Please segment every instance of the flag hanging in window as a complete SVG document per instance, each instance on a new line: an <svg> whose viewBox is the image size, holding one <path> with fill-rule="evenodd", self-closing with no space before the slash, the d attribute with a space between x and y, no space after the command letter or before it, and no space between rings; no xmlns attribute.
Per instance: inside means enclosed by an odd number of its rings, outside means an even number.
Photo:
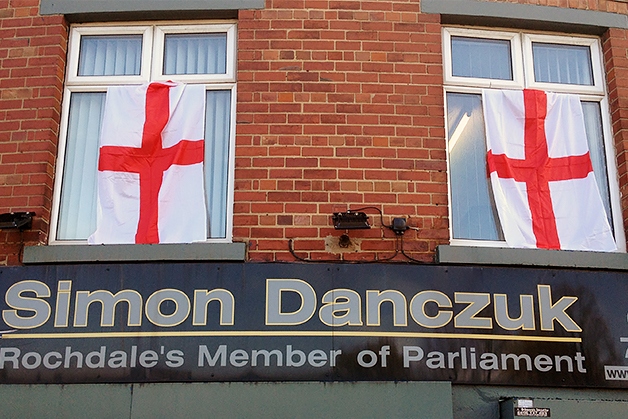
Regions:
<svg viewBox="0 0 628 419"><path fill-rule="evenodd" d="M588 148L582 107L578 96L543 92L538 90L508 91L490 90L483 90L483 105L488 153L487 162L496 206L507 244L512 247L573 250L614 251L616 246L595 179Z"/></svg>
<svg viewBox="0 0 628 419"><path fill-rule="evenodd" d="M123 244L186 243L205 240L207 235L207 220L203 179L205 99L205 89L203 85L187 85L170 82L155 82L139 86L117 86L108 88L101 133L98 167L98 200L97 229L88 239L89 244Z"/></svg>

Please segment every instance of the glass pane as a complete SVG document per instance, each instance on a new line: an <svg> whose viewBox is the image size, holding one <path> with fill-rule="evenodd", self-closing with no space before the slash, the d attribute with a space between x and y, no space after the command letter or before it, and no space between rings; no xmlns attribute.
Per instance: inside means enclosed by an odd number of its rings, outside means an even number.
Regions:
<svg viewBox="0 0 628 419"><path fill-rule="evenodd" d="M98 146L99 133L104 109L105 93L73 93L71 97L62 186L57 234L57 240L85 240L96 228L96 198Z"/></svg>
<svg viewBox="0 0 628 419"><path fill-rule="evenodd" d="M226 33L219 33L217 34L169 34L165 35L164 65L163 72L168 75L181 74L226 74L226 58L227 38Z"/></svg>
<svg viewBox="0 0 628 419"><path fill-rule="evenodd" d="M613 226L610 201L610 192L607 175L607 168L604 143L601 112L599 103L595 102L582 102L583 111L585 120L585 125L590 154L598 188L599 188L610 225Z"/></svg>
<svg viewBox="0 0 628 419"><path fill-rule="evenodd" d="M447 98L449 131L448 145L449 153L451 185L453 238L462 239L495 240L503 240L490 185L487 174L485 134L481 100L481 95L448 93Z"/></svg>
<svg viewBox="0 0 628 419"><path fill-rule="evenodd" d="M538 82L542 82L581 85L594 85L593 74L591 64L591 57L590 48L586 46L564 45L532 42L535 79Z"/></svg>
<svg viewBox="0 0 628 419"><path fill-rule="evenodd" d="M229 162L229 143L231 123L231 91L208 91L206 95L205 174L209 228L209 238L226 238L227 218L227 209Z"/></svg>
<svg viewBox="0 0 628 419"><path fill-rule="evenodd" d="M510 41L506 40L500 40L452 36L451 40L452 56L452 73L454 76L508 80L513 80L510 45Z"/></svg>
<svg viewBox="0 0 628 419"><path fill-rule="evenodd" d="M82 36L80 48L78 76L107 76L130 75L139 75L141 67L142 41L142 35L131 35L99 36Z"/></svg>

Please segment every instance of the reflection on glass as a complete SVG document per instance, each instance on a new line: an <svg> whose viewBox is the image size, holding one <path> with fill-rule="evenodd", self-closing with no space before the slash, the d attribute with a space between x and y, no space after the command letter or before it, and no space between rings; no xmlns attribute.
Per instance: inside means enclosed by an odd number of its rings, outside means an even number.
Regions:
<svg viewBox="0 0 628 419"><path fill-rule="evenodd" d="M487 173L485 135L481 99L481 95L469 94L447 93L448 129L448 145L450 162L453 238L460 239L495 240L504 240L499 223Z"/></svg>

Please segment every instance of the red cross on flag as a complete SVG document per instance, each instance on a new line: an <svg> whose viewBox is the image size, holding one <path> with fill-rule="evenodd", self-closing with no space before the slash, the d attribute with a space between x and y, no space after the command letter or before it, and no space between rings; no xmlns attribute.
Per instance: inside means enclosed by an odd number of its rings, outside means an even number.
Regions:
<svg viewBox="0 0 628 419"><path fill-rule="evenodd" d="M201 85L187 85L170 82L155 82L139 86L117 86L108 88L102 125L98 166L98 200L97 229L88 239L89 244L123 244L185 243L206 240L207 222L203 178L205 99L205 88Z"/></svg>
<svg viewBox="0 0 628 419"><path fill-rule="evenodd" d="M528 89L521 91L483 90L483 103L488 153L487 160L495 202L506 242L510 247L576 250L612 251L617 248L611 230L594 176L587 141L582 107L579 99L576 95L557 94Z"/></svg>

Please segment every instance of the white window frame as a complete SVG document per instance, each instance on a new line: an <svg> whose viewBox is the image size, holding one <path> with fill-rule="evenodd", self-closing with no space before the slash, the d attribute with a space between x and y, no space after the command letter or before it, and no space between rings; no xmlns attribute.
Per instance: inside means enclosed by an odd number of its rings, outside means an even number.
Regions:
<svg viewBox="0 0 628 419"><path fill-rule="evenodd" d="M152 67L152 79L159 81L166 81L174 78L178 81L190 83L211 81L212 82L235 82L235 25L188 25L183 27L174 25L158 26L155 28L153 52L154 65ZM166 34L195 34L199 33L226 33L227 37L227 45L226 70L225 74L217 74L163 75L163 62L164 58L163 54Z"/></svg>
<svg viewBox="0 0 628 419"><path fill-rule="evenodd" d="M443 31L443 46L444 76L446 84L457 86L467 86L472 85L487 88L493 88L514 89L521 88L524 84L524 79L522 63L521 43L520 38L517 33L511 32L498 32L474 29L452 28L445 28ZM451 47L451 38L456 36L460 37L510 41L511 48L511 62L512 66L513 80L504 80L453 76L453 71Z"/></svg>
<svg viewBox="0 0 628 419"><path fill-rule="evenodd" d="M590 36L552 35L530 32L478 29L472 29L460 27L447 27L442 29L444 74L445 122L447 145L447 163L449 169L449 124L447 120L447 93L461 93L480 94L483 88L514 89L532 88L555 92L579 94L581 100L598 102L601 110L606 161L614 235L619 252L626 252L626 245L619 191L619 183L614 144L612 134L609 103L607 95L604 69L599 38ZM513 81L493 80L452 76L451 36L456 36L511 40L511 54L520 56L512 56L513 70ZM532 57L532 42L588 46L590 49L594 82L592 86L573 85L536 82L534 78L534 69ZM448 170L450 244L454 246L495 247L508 247L504 241L457 239L453 237L453 214L450 170Z"/></svg>
<svg viewBox="0 0 628 419"><path fill-rule="evenodd" d="M214 90L231 91L229 141L229 157L227 182L226 237L206 239L208 243L231 243L233 236L233 219L236 121L237 87L235 75L237 26L235 21L169 22L140 22L123 26L111 24L79 24L71 26L68 48L68 60L61 114L60 132L55 174L49 240L50 245L68 245L87 244L87 240L62 240L57 238L62 185L64 171L71 97L72 93L95 92L106 92L107 86L141 84L153 81L171 80L205 85L206 91ZM170 75L164 76L150 69L156 67L162 69L163 53L155 53L155 48L163 48L163 33L221 33L227 33L227 65L225 74L189 75ZM137 76L78 76L78 65L81 37L85 35L126 35L129 34L141 34L143 38L141 64L141 74Z"/></svg>
<svg viewBox="0 0 628 419"><path fill-rule="evenodd" d="M68 46L68 60L66 78L66 85L99 85L105 82L110 82L111 77L115 79L115 83L122 84L140 84L149 81L149 70L151 66L151 57L149 49L144 46L152 44L152 35L151 26L141 25L135 26L72 26ZM96 35L142 35L142 46L141 69L140 75L128 76L78 76L79 58L81 40L83 36Z"/></svg>
<svg viewBox="0 0 628 419"><path fill-rule="evenodd" d="M526 82L528 87L541 90L550 90L554 92L577 93L581 95L588 93L601 95L605 95L603 66L601 61L602 57L599 41L597 38L590 38L567 36L562 36L535 34L523 34L523 53L526 60L525 64ZM534 78L534 64L532 58L532 42L580 46L584 46L589 48L591 56L592 73L594 84L589 86L585 85L572 85L552 83L537 82Z"/></svg>

